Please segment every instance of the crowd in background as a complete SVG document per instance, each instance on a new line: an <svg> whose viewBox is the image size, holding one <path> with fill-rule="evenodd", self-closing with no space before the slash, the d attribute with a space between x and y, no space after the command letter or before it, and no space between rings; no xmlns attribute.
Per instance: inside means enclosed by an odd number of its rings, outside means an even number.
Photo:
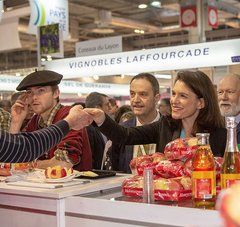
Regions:
<svg viewBox="0 0 240 227"><path fill-rule="evenodd" d="M220 82L216 92L210 79L202 71L183 71L178 74L173 86L171 98L161 98L158 81L152 74L142 73L135 76L130 82L130 105L119 106L119 102L112 97L96 92L89 93L84 103L77 103L72 105L81 104L99 127L93 124L79 130L72 130L62 139L60 143L41 156L37 162L38 168L44 168L55 165L72 166L77 170L106 169L131 173L129 165L132 158L157 152L163 152L166 143L176 138L193 137L198 132L206 131L211 132L210 143L215 155L223 156L226 140L226 131L224 125L224 116L236 116L238 144L240 141L240 76L236 74L226 75ZM28 74L17 87L18 92L13 94L10 101L4 99L0 103L0 129L14 134L22 131L31 132L47 127L66 117L71 107L62 105L59 98L60 92L58 85L63 76L51 71L44 70ZM103 121L99 124L99 113L104 113ZM100 110L97 117L93 110ZM19 108L25 109L19 115Z"/></svg>

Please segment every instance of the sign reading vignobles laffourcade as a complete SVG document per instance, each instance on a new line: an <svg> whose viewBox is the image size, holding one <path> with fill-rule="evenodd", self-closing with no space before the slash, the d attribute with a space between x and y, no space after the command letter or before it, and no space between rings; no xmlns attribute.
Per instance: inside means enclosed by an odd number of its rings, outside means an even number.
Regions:
<svg viewBox="0 0 240 227"><path fill-rule="evenodd" d="M31 11L29 26L28 31L33 34L37 34L37 27L40 26L51 24L59 23L59 28L63 33L63 39L67 39L69 35L69 26L68 5L68 0L29 0Z"/></svg>
<svg viewBox="0 0 240 227"><path fill-rule="evenodd" d="M126 52L110 54L89 56L83 57L71 58L46 62L45 68L51 70L58 72L64 75L64 78L69 78L86 77L95 75L102 76L122 74L159 71L166 70L173 70L195 68L203 67L220 66L236 64L239 64L240 60L240 39L233 39L235 40L230 40L214 42L210 42L162 48Z"/></svg>

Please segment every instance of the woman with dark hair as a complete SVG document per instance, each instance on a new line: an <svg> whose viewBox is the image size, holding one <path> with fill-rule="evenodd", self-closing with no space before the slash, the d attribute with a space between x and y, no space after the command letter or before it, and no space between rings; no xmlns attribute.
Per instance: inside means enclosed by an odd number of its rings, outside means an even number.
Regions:
<svg viewBox="0 0 240 227"><path fill-rule="evenodd" d="M89 114L93 116L94 121L99 125L99 129L113 141L118 143L121 145L157 143L157 147L156 151L163 152L164 149L167 143L177 138L194 137L199 132L206 132L210 133L210 145L215 156L223 156L226 142L226 129L225 129L218 105L216 93L212 83L206 74L200 71L180 71L177 75L172 91L171 102L172 112L170 117L163 116L159 121L151 124L138 127L125 128L118 125L102 112L96 109L85 109Z"/></svg>

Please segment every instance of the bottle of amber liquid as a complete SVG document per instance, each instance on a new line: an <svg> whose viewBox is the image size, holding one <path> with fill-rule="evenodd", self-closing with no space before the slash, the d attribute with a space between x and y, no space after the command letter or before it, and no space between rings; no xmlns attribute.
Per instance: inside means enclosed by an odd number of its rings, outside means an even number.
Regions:
<svg viewBox="0 0 240 227"><path fill-rule="evenodd" d="M197 133L198 144L198 148L194 156L192 164L193 168L192 175L192 180L193 186L192 190L193 196L193 203L194 207L213 208L215 204L216 190L216 178L214 158L209 144L209 133Z"/></svg>
<svg viewBox="0 0 240 227"><path fill-rule="evenodd" d="M229 187L237 181L240 181L240 154L238 148L237 141L236 128L235 117L226 117L227 138L226 147L224 157L224 161L222 166L221 177L221 188L224 189Z"/></svg>

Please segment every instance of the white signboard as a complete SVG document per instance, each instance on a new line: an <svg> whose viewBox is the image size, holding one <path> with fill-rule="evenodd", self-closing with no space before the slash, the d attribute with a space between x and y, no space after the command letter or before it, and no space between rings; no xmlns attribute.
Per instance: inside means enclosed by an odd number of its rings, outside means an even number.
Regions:
<svg viewBox="0 0 240 227"><path fill-rule="evenodd" d="M55 23L59 23L60 29L63 33L63 38L65 39L63 40L68 39L69 33L69 25L68 0L29 0L31 9L31 12L29 26L29 33L33 34L37 34L37 26L41 26Z"/></svg>
<svg viewBox="0 0 240 227"><path fill-rule="evenodd" d="M115 36L117 37L113 37L97 39L86 41L76 43L76 57L89 56L93 55L97 55L113 53L122 52L122 37L120 36Z"/></svg>
<svg viewBox="0 0 240 227"><path fill-rule="evenodd" d="M103 93L107 95L125 96L129 96L129 85L114 84L106 83L92 83L80 82L63 80L60 84L60 89L61 93L81 93L88 94L92 92L96 92Z"/></svg>
<svg viewBox="0 0 240 227"><path fill-rule="evenodd" d="M135 72L135 73L148 72L167 70L173 70L193 68L230 65L240 63L240 39L233 39L224 41L200 43L197 44L185 45L153 49L134 51L112 54L83 57L65 59L46 62L45 69L52 70L63 74L64 78L70 78L87 77L95 75L102 76L124 74Z"/></svg>
<svg viewBox="0 0 240 227"><path fill-rule="evenodd" d="M3 10L3 0L0 0L0 22L1 22Z"/></svg>
<svg viewBox="0 0 240 227"><path fill-rule="evenodd" d="M87 94L88 94L94 91L108 95L123 96L129 96L129 85L112 84L108 83L92 83L82 82L63 80L59 85L61 93L76 94L80 93ZM16 88L23 78L21 77L12 76L6 75L0 75L0 91L14 91L17 89Z"/></svg>
<svg viewBox="0 0 240 227"><path fill-rule="evenodd" d="M4 51L9 50L20 48L22 47L21 44L19 36L18 28L19 24L18 18L12 18L6 19L4 17L0 24L0 51Z"/></svg>

